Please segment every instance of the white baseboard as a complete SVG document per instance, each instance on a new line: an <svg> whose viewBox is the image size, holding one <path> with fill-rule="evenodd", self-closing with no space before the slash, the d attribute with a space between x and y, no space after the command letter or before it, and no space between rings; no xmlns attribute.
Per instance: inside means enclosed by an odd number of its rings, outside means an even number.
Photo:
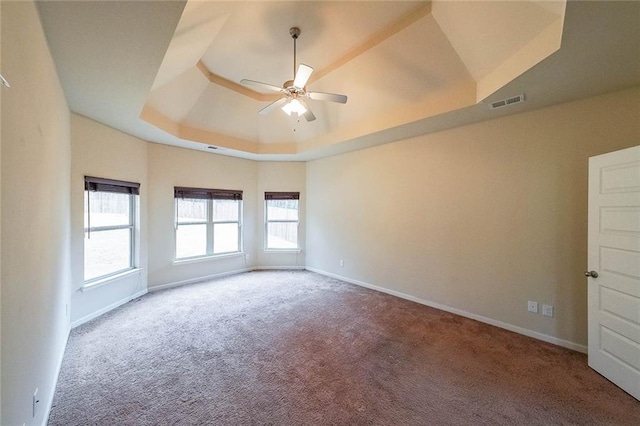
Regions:
<svg viewBox="0 0 640 426"><path fill-rule="evenodd" d="M130 301L142 296L146 294L148 290L144 289L134 294L124 298L81 318L72 322L71 324L71 328L74 328L102 315Z"/></svg>
<svg viewBox="0 0 640 426"><path fill-rule="evenodd" d="M583 353L587 353L587 346L573 342L561 339L545 334L479 315L438 303L423 299L400 292L349 278L311 267L306 267L307 270L323 275L353 284L395 296L441 310L472 319L530 337Z"/></svg>
<svg viewBox="0 0 640 426"><path fill-rule="evenodd" d="M261 270L306 270L306 266L257 266L251 268L252 271Z"/></svg>
<svg viewBox="0 0 640 426"><path fill-rule="evenodd" d="M311 267L297 266L254 266L192 279L148 287L149 292L157 291L205 281L257 270L307 270L350 283L405 299L441 310L465 317L514 332L543 341L583 353L587 353L587 346L514 325L431 301L393 290L371 284ZM121 300L89 315L73 322L70 328L74 328L111 310L147 293L146 289L127 298Z"/></svg>
<svg viewBox="0 0 640 426"><path fill-rule="evenodd" d="M255 266L231 271L200 277L192 279L169 283L153 286L149 286L148 289L151 292L192 284L203 282L209 280L238 274L248 272L259 270L304 270L307 268L303 266Z"/></svg>
<svg viewBox="0 0 640 426"><path fill-rule="evenodd" d="M158 291L181 286L185 285L198 283L212 279L224 277L252 271L255 268L244 268L236 270L229 271L191 279L169 283L153 286L148 286L148 290L151 292Z"/></svg>

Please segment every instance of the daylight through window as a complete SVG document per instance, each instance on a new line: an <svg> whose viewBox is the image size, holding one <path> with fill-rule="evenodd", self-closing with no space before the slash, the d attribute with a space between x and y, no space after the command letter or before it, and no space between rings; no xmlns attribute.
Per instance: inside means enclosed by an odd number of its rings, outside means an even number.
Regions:
<svg viewBox="0 0 640 426"><path fill-rule="evenodd" d="M174 189L176 222L175 223L175 259L185 259L240 252L241 248L242 191L176 187Z"/></svg>
<svg viewBox="0 0 640 426"><path fill-rule="evenodd" d="M293 250L299 248L298 236L299 222L299 192L265 192L265 248L276 250Z"/></svg>
<svg viewBox="0 0 640 426"><path fill-rule="evenodd" d="M117 274L135 267L135 215L140 184L134 183L86 176L85 181L84 210L84 281L89 282Z"/></svg>

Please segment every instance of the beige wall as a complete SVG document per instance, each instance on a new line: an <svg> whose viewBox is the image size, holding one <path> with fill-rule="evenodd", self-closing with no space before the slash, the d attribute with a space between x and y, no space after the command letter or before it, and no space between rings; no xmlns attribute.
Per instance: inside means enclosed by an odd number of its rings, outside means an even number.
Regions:
<svg viewBox="0 0 640 426"><path fill-rule="evenodd" d="M1 179L2 171L1 167L2 127L2 115L1 111L2 99L2 92L4 89L0 86L0 253L2 253L1 242L1 234L2 236L1 227L1 199L2 201L1 192ZM1 334L0 335L0 422L2 418L2 359L1 355L2 351L2 347ZM2 302L2 282L1 273L2 269L1 258L0 254L0 332L2 328L1 324L2 324L1 320L2 316L1 312ZM1 0L0 1L0 42L1 40L1 35L2 8L2 4ZM0 44L0 74L2 71L2 52L1 41Z"/></svg>
<svg viewBox="0 0 640 426"><path fill-rule="evenodd" d="M148 261L147 238L148 233L147 202L149 189L147 179L147 151L148 143L79 115L71 114L71 145L72 149L71 172L71 255L72 274L71 319L73 324L89 319L108 307L127 301L145 291L147 286L147 267ZM140 183L139 212L140 225L137 241L137 265L140 269L138 273L114 280L103 286L94 288L88 291L81 291L84 281L84 206L84 176L92 176Z"/></svg>
<svg viewBox="0 0 640 426"><path fill-rule="evenodd" d="M70 142L69 113L44 36L36 9L32 2L2 2L2 71L13 87L2 94L2 225L2 327L1 331L2 353L2 425L39 425L44 423L51 401L69 326L66 308L69 300L70 170ZM37 387L40 403L36 417L32 418L32 395Z"/></svg>
<svg viewBox="0 0 640 426"><path fill-rule="evenodd" d="M639 144L640 133L640 88L511 116L308 163L307 172L307 265L313 268L535 332L584 346L587 340L586 283L582 272L586 269L587 229L587 177L588 157ZM555 305L555 317L549 318L527 312L527 300Z"/></svg>
<svg viewBox="0 0 640 426"><path fill-rule="evenodd" d="M257 167L254 161L223 156L157 144L148 144L149 180L150 184L149 201L149 288L167 284L172 284L244 269L251 265L251 257L247 261L242 253L213 258L174 263L175 236L174 229L174 186L181 186L239 190L243 190L243 247L252 251L256 244L256 220L258 212L257 200Z"/></svg>
<svg viewBox="0 0 640 426"><path fill-rule="evenodd" d="M306 163L300 162L262 162L257 164L258 170L258 185L257 202L259 209L257 220L257 243L255 248L257 255L257 265L264 267L305 267L305 232L306 176ZM264 193L268 191L283 191L300 192L299 209L300 218L299 227L299 243L300 251L293 253L268 251L264 250L265 241L264 210Z"/></svg>
<svg viewBox="0 0 640 426"><path fill-rule="evenodd" d="M72 157L71 190L72 233L71 246L72 268L72 324L80 323L105 311L150 287L186 282L200 278L244 270L251 267L304 266L304 254L265 253L263 249L264 225L263 190L299 191L304 195L306 164L302 163L258 162L145 142L84 117L72 113L71 120ZM80 290L83 284L83 177L86 175L141 182L141 195L140 273L85 292ZM243 241L244 253L185 262L174 262L174 186L188 186L243 190ZM301 240L304 245L304 219Z"/></svg>

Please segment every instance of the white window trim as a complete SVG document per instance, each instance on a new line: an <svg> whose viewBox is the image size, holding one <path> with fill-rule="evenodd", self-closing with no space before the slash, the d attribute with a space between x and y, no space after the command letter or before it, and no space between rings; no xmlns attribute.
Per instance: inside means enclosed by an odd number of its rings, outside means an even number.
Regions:
<svg viewBox="0 0 640 426"><path fill-rule="evenodd" d="M271 253L299 253L303 250L300 245L300 201L298 198L298 210L297 208L298 216L298 220L268 220L268 209L267 204L269 200L265 199L263 203L264 211L264 237L263 242L264 246L263 248L264 252ZM268 247L268 227L269 223L296 223L297 227L297 239L296 243L297 247L293 248L272 248Z"/></svg>
<svg viewBox="0 0 640 426"><path fill-rule="evenodd" d="M126 274L135 272L138 268L138 234L139 224L137 212L138 212L139 195L129 194L129 215L130 223L127 225L115 225L84 228L85 235L97 232L122 229L129 229L131 245L130 248L130 267L119 270L83 281L84 283L81 288L92 288L101 286L109 282L116 280L121 276Z"/></svg>
<svg viewBox="0 0 640 426"><path fill-rule="evenodd" d="M185 258L174 259L172 263L174 265L178 265L203 262L239 257L247 256L245 252L239 251L241 252L231 252L222 254L202 256Z"/></svg>
<svg viewBox="0 0 640 426"><path fill-rule="evenodd" d="M264 251L266 253L301 253L303 249L297 248L290 248L292 249L284 248L280 249L276 248L265 248Z"/></svg>
<svg viewBox="0 0 640 426"><path fill-rule="evenodd" d="M93 281L85 283L80 289L83 292L93 290L106 285L123 279L136 274L140 274L143 269L135 267L130 269L97 279Z"/></svg>

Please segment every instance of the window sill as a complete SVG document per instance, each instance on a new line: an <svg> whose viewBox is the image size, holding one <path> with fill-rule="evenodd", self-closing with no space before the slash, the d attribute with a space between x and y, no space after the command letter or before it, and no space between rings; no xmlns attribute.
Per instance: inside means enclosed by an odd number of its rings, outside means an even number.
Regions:
<svg viewBox="0 0 640 426"><path fill-rule="evenodd" d="M84 285L79 289L83 292L89 291L103 286L125 278L133 275L141 273L141 268L134 268L112 276L110 276Z"/></svg>
<svg viewBox="0 0 640 426"><path fill-rule="evenodd" d="M174 265L178 265L194 263L203 262L221 259L225 259L237 257L244 257L246 253L242 252L236 252L232 253L229 253L217 255L198 257L194 258L180 259L175 259L172 263Z"/></svg>

